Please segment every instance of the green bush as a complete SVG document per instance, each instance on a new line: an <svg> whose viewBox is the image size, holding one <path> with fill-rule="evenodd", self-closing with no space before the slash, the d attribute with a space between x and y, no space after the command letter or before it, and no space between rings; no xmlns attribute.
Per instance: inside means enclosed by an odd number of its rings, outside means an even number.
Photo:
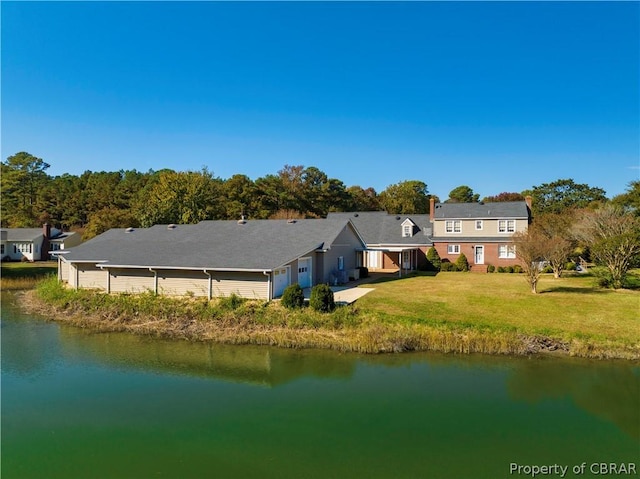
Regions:
<svg viewBox="0 0 640 479"><path fill-rule="evenodd" d="M311 308L317 311L324 312L331 312L335 307L334 295L333 292L327 284L318 284L312 288L309 303Z"/></svg>
<svg viewBox="0 0 640 479"><path fill-rule="evenodd" d="M512 266L508 266L506 267L505 268L505 272L508 273L514 273L514 267Z"/></svg>
<svg viewBox="0 0 640 479"><path fill-rule="evenodd" d="M549 264L542 269L542 273L553 273L553 269Z"/></svg>
<svg viewBox="0 0 640 479"><path fill-rule="evenodd" d="M490 273L494 273L496 269L494 265L489 264L487 267L487 272Z"/></svg>
<svg viewBox="0 0 640 479"><path fill-rule="evenodd" d="M505 273L506 271L505 272L505 267L500 266L497 268L497 272L500 273Z"/></svg>
<svg viewBox="0 0 640 479"><path fill-rule="evenodd" d="M516 265L514 266L513 267L513 272L519 274L523 272L523 269L521 265Z"/></svg>
<svg viewBox="0 0 640 479"><path fill-rule="evenodd" d="M218 304L221 309L226 310L234 310L238 308L247 301L245 299L234 293L229 296L219 298Z"/></svg>
<svg viewBox="0 0 640 479"><path fill-rule="evenodd" d="M427 262L427 270L432 271L441 271L441 265L442 261L435 247L431 247L427 252L426 256Z"/></svg>
<svg viewBox="0 0 640 479"><path fill-rule="evenodd" d="M445 272L454 272L458 271L458 270L455 264L450 262L448 259L444 259L446 260L442 260L440 271Z"/></svg>
<svg viewBox="0 0 640 479"><path fill-rule="evenodd" d="M565 264L565 270L568 271L575 271L577 268L577 264L571 261Z"/></svg>
<svg viewBox="0 0 640 479"><path fill-rule="evenodd" d="M304 307L304 295L303 290L297 282L286 287L281 298L281 304L285 307L291 309Z"/></svg>
<svg viewBox="0 0 640 479"><path fill-rule="evenodd" d="M469 271L469 264L466 256L462 253L460 253L460 254L456 261L455 265L458 271L462 271L465 272Z"/></svg>

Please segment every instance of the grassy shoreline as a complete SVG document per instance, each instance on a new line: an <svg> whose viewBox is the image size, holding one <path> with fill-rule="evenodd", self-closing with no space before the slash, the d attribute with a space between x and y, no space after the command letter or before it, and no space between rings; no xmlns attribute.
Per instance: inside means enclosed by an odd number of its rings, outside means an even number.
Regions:
<svg viewBox="0 0 640 479"><path fill-rule="evenodd" d="M308 310L287 310L277 302L246 301L233 297L210 301L200 299L156 297L151 294L133 295L108 295L92 291L74 291L63 287L54 279L46 280L35 290L23 293L22 302L26 309L69 324L98 331L123 331L157 337L236 344L269 345L290 348L321 348L346 352L375 353L415 351L525 355L548 352L600 359L640 359L640 332L638 319L625 317L639 304L639 292L596 292L589 296L581 279L557 282L547 295L530 295L522 278L508 278L504 275L469 275L451 273L430 277L416 277L375 285L376 290L351 306L339 308L329 315ZM601 317L589 317L581 326L575 323L575 313L553 328L538 308L561 308L567 294L569 299L593 297L597 308L604 302L610 306ZM487 314L505 301L505 294L516 308L531 309L517 322L512 312ZM474 292L481 279L486 288ZM607 326L606 321L620 322L616 327ZM453 298L445 298L453 290Z"/></svg>

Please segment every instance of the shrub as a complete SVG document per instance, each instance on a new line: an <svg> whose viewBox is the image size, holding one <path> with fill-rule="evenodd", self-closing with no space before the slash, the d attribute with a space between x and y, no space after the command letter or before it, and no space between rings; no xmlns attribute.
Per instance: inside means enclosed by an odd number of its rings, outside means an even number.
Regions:
<svg viewBox="0 0 640 479"><path fill-rule="evenodd" d="M331 312L335 307L334 295L333 292L327 284L318 284L312 288L310 298L310 307L316 311L325 312Z"/></svg>
<svg viewBox="0 0 640 479"><path fill-rule="evenodd" d="M553 273L553 269L549 264L542 269L542 273Z"/></svg>
<svg viewBox="0 0 640 479"><path fill-rule="evenodd" d="M431 247L427 252L426 256L427 262L427 270L432 271L441 271L441 265L442 261L435 247Z"/></svg>
<svg viewBox="0 0 640 479"><path fill-rule="evenodd" d="M505 267L500 266L497 268L497 272L500 273L505 273Z"/></svg>
<svg viewBox="0 0 640 479"><path fill-rule="evenodd" d="M369 275L369 271L367 267L362 266L357 269L359 269L359 273L360 279L367 278Z"/></svg>
<svg viewBox="0 0 640 479"><path fill-rule="evenodd" d="M469 271L469 265L468 261L466 257L463 253L460 253L460 254L456 261L455 265L458 271L462 271L465 272Z"/></svg>
<svg viewBox="0 0 640 479"><path fill-rule="evenodd" d="M450 262L448 259L444 259L441 264L440 271L445 272L453 272L458 271L458 270L455 264Z"/></svg>
<svg viewBox="0 0 640 479"><path fill-rule="evenodd" d="M523 272L523 269L521 265L516 265L514 266L513 267L513 272L519 274Z"/></svg>
<svg viewBox="0 0 640 479"><path fill-rule="evenodd" d="M496 269L494 265L489 264L487 267L487 272L490 273L494 273Z"/></svg>
<svg viewBox="0 0 640 479"><path fill-rule="evenodd" d="M505 268L505 272L508 273L514 273L514 267L512 266L508 266Z"/></svg>
<svg viewBox="0 0 640 479"><path fill-rule="evenodd" d="M577 264L571 261L565 264L565 270L568 271L575 271L577 268Z"/></svg>
<svg viewBox="0 0 640 479"><path fill-rule="evenodd" d="M221 309L226 310L234 310L236 309L246 302L246 299L241 297L233 292L230 296L223 297L219 298L218 304Z"/></svg>
<svg viewBox="0 0 640 479"><path fill-rule="evenodd" d="M285 307L291 309L304 307L304 295L303 290L297 282L286 287L281 298L281 304Z"/></svg>

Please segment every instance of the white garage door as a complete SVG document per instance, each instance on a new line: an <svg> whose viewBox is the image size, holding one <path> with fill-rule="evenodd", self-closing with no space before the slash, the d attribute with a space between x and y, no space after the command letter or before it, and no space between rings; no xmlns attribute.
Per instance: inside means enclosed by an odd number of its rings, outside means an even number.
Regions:
<svg viewBox="0 0 640 479"><path fill-rule="evenodd" d="M284 290L289 284L289 268L288 266L284 268L276 269L273 274L273 296L277 297L281 296Z"/></svg>
<svg viewBox="0 0 640 479"><path fill-rule="evenodd" d="M311 258L300 258L298 261L298 284L303 288L307 288L312 286L311 281L311 267L312 263Z"/></svg>

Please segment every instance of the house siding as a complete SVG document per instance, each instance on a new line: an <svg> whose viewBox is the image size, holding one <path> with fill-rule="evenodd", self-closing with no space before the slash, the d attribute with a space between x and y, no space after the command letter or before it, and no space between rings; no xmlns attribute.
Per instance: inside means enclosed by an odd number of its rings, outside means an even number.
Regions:
<svg viewBox="0 0 640 479"><path fill-rule="evenodd" d="M338 270L339 258L341 255L344 259L344 271L348 271L356 268L356 249L363 247L362 243L352 228L348 224L336 238L328 251L324 253L322 273L319 283L331 283L335 276L335 274Z"/></svg>
<svg viewBox="0 0 640 479"><path fill-rule="evenodd" d="M151 271L140 269L116 269L109 269L110 279L110 292L117 292L140 293L148 291L155 291L155 275Z"/></svg>
<svg viewBox="0 0 640 479"><path fill-rule="evenodd" d="M79 263L77 264L71 264L69 268L69 284L74 287L81 288L106 290L108 282L108 272L97 267L95 263Z"/></svg>
<svg viewBox="0 0 640 479"><path fill-rule="evenodd" d="M225 297L234 294L249 299L257 299L268 300L269 296L268 277L261 273L237 272L212 272L212 297Z"/></svg>
<svg viewBox="0 0 640 479"><path fill-rule="evenodd" d="M467 219L446 218L448 219L438 219L433 222L433 237L450 237L453 241L456 236L461 237L483 237L492 236L509 238L514 232L504 233L498 233L498 221L503 220L515 220L515 228L516 232L523 232L527 230L528 226L528 219L505 218L487 219L477 218ZM446 221L453 221L456 220L461 220L461 233L446 233ZM476 230L476 220L483 220L483 225L482 230Z"/></svg>
<svg viewBox="0 0 640 479"><path fill-rule="evenodd" d="M189 294L200 297L208 297L209 291L209 277L202 271L170 270L158 270L158 293L170 296L183 296Z"/></svg>
<svg viewBox="0 0 640 479"><path fill-rule="evenodd" d="M60 258L59 257L58 264L58 279L64 282L68 282L69 280L69 263L68 263Z"/></svg>

